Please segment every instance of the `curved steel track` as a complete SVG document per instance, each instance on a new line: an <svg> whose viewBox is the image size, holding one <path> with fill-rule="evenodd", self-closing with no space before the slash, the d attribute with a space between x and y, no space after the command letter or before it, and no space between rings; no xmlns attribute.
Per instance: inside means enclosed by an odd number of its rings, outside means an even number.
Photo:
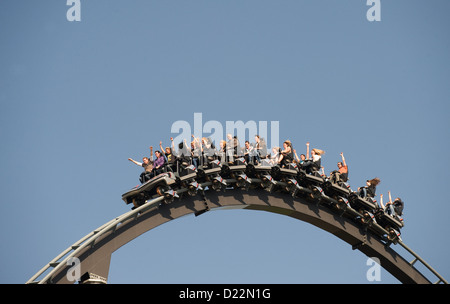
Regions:
<svg viewBox="0 0 450 304"><path fill-rule="evenodd" d="M164 203L164 197L160 197L147 201L144 205L123 214L111 220L88 234L62 252L47 264L26 282L42 284L51 283L75 283L68 280L67 272L71 270L72 265L70 262L73 257L80 259L80 274L91 273L107 279L108 275L111 256L117 249L146 232L160 225L188 214L200 214L211 210L232 209L260 210L289 216L311 224L332 234L351 245L353 249L359 250L369 257L377 257L380 261L380 265L395 277L402 283L409 283L430 284L432 280L424 276L414 265L418 261L425 265L438 279L434 283L448 283L445 279L440 275L420 257L400 240L396 242L414 256L414 260L409 262L395 251L392 244L388 243L363 225L329 207L320 197L294 197L284 192L271 192L264 189L249 189L245 190L237 188L220 192L211 190L201 191L194 196L186 195L187 188L176 190L180 197L168 204ZM212 185L209 181L200 185L204 188Z"/></svg>

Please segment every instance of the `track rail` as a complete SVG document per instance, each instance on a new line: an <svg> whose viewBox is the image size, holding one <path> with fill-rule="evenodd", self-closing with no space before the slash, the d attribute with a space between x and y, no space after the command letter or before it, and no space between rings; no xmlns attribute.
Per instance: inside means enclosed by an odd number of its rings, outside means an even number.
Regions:
<svg viewBox="0 0 450 304"><path fill-rule="evenodd" d="M234 185L233 190L229 189L218 192L210 189L202 191L193 196L186 195L188 188L177 189L176 193L181 197L168 204L164 203L164 196L149 200L141 206L125 213L111 220L92 231L59 254L28 280L26 284L70 283L67 274L71 267L71 258L78 258L81 263L81 274L89 272L107 279L109 270L111 254L119 248L140 235L160 225L185 215L193 213L197 215L211 210L232 209L261 210L286 215L312 224L333 234L351 245L353 249L358 249L369 257L379 257L381 266L403 283L413 283L428 284L432 282L414 267L416 262L420 262L434 274L438 279L436 283L449 283L439 273L426 263L423 259L400 240L396 243L406 249L414 258L413 262L408 262L393 249L393 244L388 243L365 227L327 207L323 202L334 200L324 194L313 196L310 189L299 189L309 194L308 199L278 192L274 193L265 189L243 189L236 187L237 179L227 179L226 184ZM211 182L200 183L202 189L213 186ZM249 183L262 182L253 178ZM282 181L276 181L279 185L284 186Z"/></svg>

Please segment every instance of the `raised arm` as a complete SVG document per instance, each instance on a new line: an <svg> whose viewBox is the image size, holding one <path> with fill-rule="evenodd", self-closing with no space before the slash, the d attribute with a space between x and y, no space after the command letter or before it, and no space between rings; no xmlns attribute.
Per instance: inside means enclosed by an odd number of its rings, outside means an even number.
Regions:
<svg viewBox="0 0 450 304"><path fill-rule="evenodd" d="M307 141L306 146L307 146L306 159L309 159L310 158L309 153L309 147L310 143L308 142Z"/></svg>
<svg viewBox="0 0 450 304"><path fill-rule="evenodd" d="M385 207L383 203L383 194L380 194L380 204L382 209L386 208Z"/></svg>
<svg viewBox="0 0 450 304"><path fill-rule="evenodd" d="M142 166L142 163L136 161L131 158L128 158L128 160L139 166Z"/></svg>
<svg viewBox="0 0 450 304"><path fill-rule="evenodd" d="M187 143L186 137L184 140L183 138L183 154L185 151L187 155L184 156L190 156L191 154L191 146L192 145L188 144Z"/></svg>
<svg viewBox="0 0 450 304"><path fill-rule="evenodd" d="M194 148L199 148L201 152L202 150L203 152L202 148L201 139L199 137L195 137L193 134L192 136L194 144Z"/></svg>
<svg viewBox="0 0 450 304"><path fill-rule="evenodd" d="M178 156L178 152L175 150L175 146L174 142L173 137L170 137L171 142L172 154L176 156Z"/></svg>
<svg viewBox="0 0 450 304"><path fill-rule="evenodd" d="M343 152L340 153L342 160L343 166L347 166L344 155L343 156Z"/></svg>
<svg viewBox="0 0 450 304"><path fill-rule="evenodd" d="M296 149L293 149L294 156L297 162L298 162L299 164L300 160L297 154Z"/></svg>

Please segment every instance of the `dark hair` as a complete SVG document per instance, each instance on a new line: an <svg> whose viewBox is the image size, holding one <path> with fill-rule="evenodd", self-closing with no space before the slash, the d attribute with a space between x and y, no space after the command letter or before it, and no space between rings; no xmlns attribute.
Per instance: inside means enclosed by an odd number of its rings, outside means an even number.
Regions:
<svg viewBox="0 0 450 304"><path fill-rule="evenodd" d="M372 185L376 186L382 181L377 177L370 180L368 180L366 181L370 182L371 186Z"/></svg>
<svg viewBox="0 0 450 304"><path fill-rule="evenodd" d="M404 202L399 198L398 197L394 200L393 205L394 203L394 209L399 216L401 216L403 211L404 206Z"/></svg>

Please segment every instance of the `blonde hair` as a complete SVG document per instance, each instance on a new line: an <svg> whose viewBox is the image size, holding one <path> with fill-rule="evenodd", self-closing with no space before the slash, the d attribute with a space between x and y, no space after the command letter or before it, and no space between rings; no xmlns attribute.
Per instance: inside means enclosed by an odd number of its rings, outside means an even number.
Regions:
<svg viewBox="0 0 450 304"><path fill-rule="evenodd" d="M325 151L324 151L320 149L315 148L311 150L315 152L315 154L321 155L325 154Z"/></svg>

